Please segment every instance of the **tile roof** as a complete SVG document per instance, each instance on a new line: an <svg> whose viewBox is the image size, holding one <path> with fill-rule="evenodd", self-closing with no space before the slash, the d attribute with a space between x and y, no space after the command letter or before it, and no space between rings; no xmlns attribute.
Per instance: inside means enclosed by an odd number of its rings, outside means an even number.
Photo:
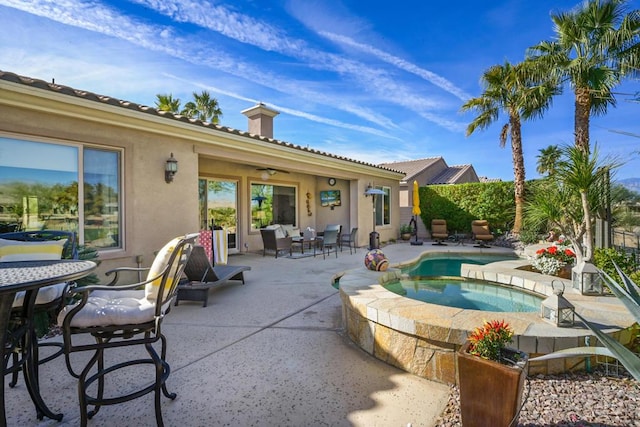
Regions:
<svg viewBox="0 0 640 427"><path fill-rule="evenodd" d="M502 179L498 178L491 178L484 176L480 176L482 177L479 177L480 182L486 183L493 182L502 182Z"/></svg>
<svg viewBox="0 0 640 427"><path fill-rule="evenodd" d="M464 173L474 168L472 165L457 165L453 166L450 166L446 169L432 178L426 185L447 184L452 184L459 183L459 179L464 175Z"/></svg>
<svg viewBox="0 0 640 427"><path fill-rule="evenodd" d="M108 104L114 106L178 121L184 122L222 132L233 134L299 150L336 159L373 167L389 171L402 173L402 171L383 166L365 162L325 152L275 139L262 136L224 126L214 124L191 118L181 115L159 110L155 108L86 91L75 89L68 86L61 85L54 82L50 83L40 79L32 78L1 70L0 71L0 80L25 85L31 87L75 97L103 104Z"/></svg>
<svg viewBox="0 0 640 427"><path fill-rule="evenodd" d="M386 163L379 164L379 166L390 169L400 171L405 173L405 177L401 180L407 181L416 175L440 160L444 161L440 155L439 157L435 157L411 160L407 161L400 161L396 162Z"/></svg>

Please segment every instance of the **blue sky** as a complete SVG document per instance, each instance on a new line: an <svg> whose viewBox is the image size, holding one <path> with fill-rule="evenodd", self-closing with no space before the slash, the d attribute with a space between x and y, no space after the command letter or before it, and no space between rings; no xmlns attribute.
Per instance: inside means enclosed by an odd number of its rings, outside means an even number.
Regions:
<svg viewBox="0 0 640 427"><path fill-rule="evenodd" d="M193 91L209 90L218 100L224 114L220 124L245 131L248 119L239 112L260 101L280 111L274 122L274 138L374 164L442 155L449 165L472 164L480 176L513 180L511 149L499 147L498 137L505 116L488 129L466 137L465 128L474 116L459 111L466 98L481 95L480 77L488 67L506 61L521 62L527 48L554 36L550 12L571 10L579 1L412 2L344 0L203 1L179 0L85 1L78 0L28 1L0 0L0 69L146 105L154 106L156 93L169 93L187 103ZM599 144L601 154L614 156L626 162L616 175L618 179L640 177L640 138L627 134L640 135L640 103L631 101L631 94L640 91L640 81L630 81L618 87L618 107L592 120L591 141ZM568 87L543 118L523 125L526 173L528 179L537 177L536 155L550 144L573 144L573 96ZM640 0L628 2L628 7L640 10Z"/></svg>

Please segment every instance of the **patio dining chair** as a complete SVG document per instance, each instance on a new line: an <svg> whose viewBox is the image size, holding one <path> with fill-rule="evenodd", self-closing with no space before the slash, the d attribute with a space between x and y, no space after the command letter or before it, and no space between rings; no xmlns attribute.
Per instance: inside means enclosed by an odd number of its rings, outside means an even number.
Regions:
<svg viewBox="0 0 640 427"><path fill-rule="evenodd" d="M78 253L75 232L54 230L39 230L35 231L10 232L0 234L0 262L19 261L57 260L62 259L78 259ZM47 329L63 305L63 295L68 283L60 283L41 288L37 293L33 315L24 315L23 310L25 291L18 292L15 296L10 315L13 328L12 333L23 341L27 336L19 333L18 329L27 328L33 342L37 342L38 346L33 346L34 353L30 356L41 365L61 355L63 351L62 342L39 342L37 338L38 331L33 322L27 325L24 318L35 318ZM21 352L26 346L23 342L5 350L5 366L11 358L11 363L5 371L12 373L12 378L8 386L13 387L17 384L19 373L24 365L25 357ZM38 349L45 348L56 348L53 352L49 351L46 357L40 359Z"/></svg>
<svg viewBox="0 0 640 427"><path fill-rule="evenodd" d="M353 249L354 254L357 248L356 244L357 238L358 227L354 227L349 234L345 234L341 235L339 241L341 253L344 245L348 245L351 255Z"/></svg>
<svg viewBox="0 0 640 427"><path fill-rule="evenodd" d="M323 255L323 260L331 251L335 252L337 258L338 237L339 229L335 228L327 228L324 232L322 238L318 240L318 248L322 251Z"/></svg>
<svg viewBox="0 0 640 427"><path fill-rule="evenodd" d="M198 234L191 234L172 239L158 253L149 269L122 267L106 273L115 275L113 281L107 285L94 285L70 288L67 295L78 302L65 306L57 318L64 338L64 351L67 368L71 375L78 379L78 392L82 426L86 426L89 419L97 413L102 405L112 405L132 400L152 392L155 396L155 413L157 426L162 426L161 395L173 400L177 394L167 391L166 382L171 368L166 360L167 339L161 330L162 321L169 312L183 272ZM106 378L124 368L135 366L142 367L152 365L154 369L150 370L148 377L139 378L140 389L132 391L123 384L116 384L115 390L123 390L123 394L118 396L105 396ZM109 358L111 365L105 366L105 353L108 349L143 345L149 355L141 359L115 360L113 353ZM141 282L128 285L116 285L120 272L135 272L148 269L147 279ZM90 359L79 372L74 369L74 356L78 352L92 352ZM116 353L121 358L133 353L137 356L134 351ZM159 355L152 345L160 342ZM87 342L87 333L93 337L93 343ZM88 390L95 381L98 385Z"/></svg>

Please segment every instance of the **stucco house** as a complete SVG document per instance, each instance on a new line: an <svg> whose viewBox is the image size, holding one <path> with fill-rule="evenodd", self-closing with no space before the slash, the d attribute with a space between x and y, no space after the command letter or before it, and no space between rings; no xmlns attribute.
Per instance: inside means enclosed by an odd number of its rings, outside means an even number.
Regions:
<svg viewBox="0 0 640 427"><path fill-rule="evenodd" d="M399 186L404 173L395 170L315 150L298 140L299 145L275 139L273 134L275 111L260 103L241 112L248 117L248 132L159 111L154 108L0 70L0 190L4 210L16 216L24 228L48 227L78 231L80 242L97 248L102 262L101 271L119 265L149 265L158 249L171 237L216 225L223 225L229 232L229 252L258 251L263 247L259 228L271 223L286 223L302 229L309 227L322 231L327 224L341 224L344 231L359 226L358 246L367 246L374 219L371 199L364 194L369 186L384 190L384 195L376 196L375 228L383 242L397 237L400 221ZM169 171L177 165L176 174Z"/></svg>
<svg viewBox="0 0 640 427"><path fill-rule="evenodd" d="M380 164L379 166L403 172L404 174L399 183L399 194L398 201L400 208L400 224L408 224L412 215L412 200L413 182L417 181L419 186L443 184L455 184L477 182L481 182L473 166L469 164L463 165L448 166L443 157L433 157L429 158L419 159ZM427 228L421 220L417 220L418 236L424 237L429 235Z"/></svg>

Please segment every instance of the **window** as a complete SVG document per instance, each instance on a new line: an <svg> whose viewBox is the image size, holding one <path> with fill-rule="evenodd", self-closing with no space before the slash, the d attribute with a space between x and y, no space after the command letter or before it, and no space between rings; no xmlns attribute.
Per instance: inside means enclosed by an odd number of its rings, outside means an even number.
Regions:
<svg viewBox="0 0 640 427"><path fill-rule="evenodd" d="M51 229L77 232L81 243L99 249L122 248L122 204L120 187L121 151L85 147L78 145L53 144L0 137L0 231ZM80 199L85 202L80 206Z"/></svg>
<svg viewBox="0 0 640 427"><path fill-rule="evenodd" d="M376 208L376 226L389 225L390 223L390 187L375 187L385 192L382 194L375 196Z"/></svg>
<svg viewBox="0 0 640 427"><path fill-rule="evenodd" d="M297 212L296 187L292 186L286 186L263 184L251 183L251 230L254 231L271 224L287 224L296 225Z"/></svg>
<svg viewBox="0 0 640 427"><path fill-rule="evenodd" d="M119 172L120 152L113 151L84 148L84 166L83 170L84 184L84 243L96 248L120 248L121 211L120 194L120 176Z"/></svg>

